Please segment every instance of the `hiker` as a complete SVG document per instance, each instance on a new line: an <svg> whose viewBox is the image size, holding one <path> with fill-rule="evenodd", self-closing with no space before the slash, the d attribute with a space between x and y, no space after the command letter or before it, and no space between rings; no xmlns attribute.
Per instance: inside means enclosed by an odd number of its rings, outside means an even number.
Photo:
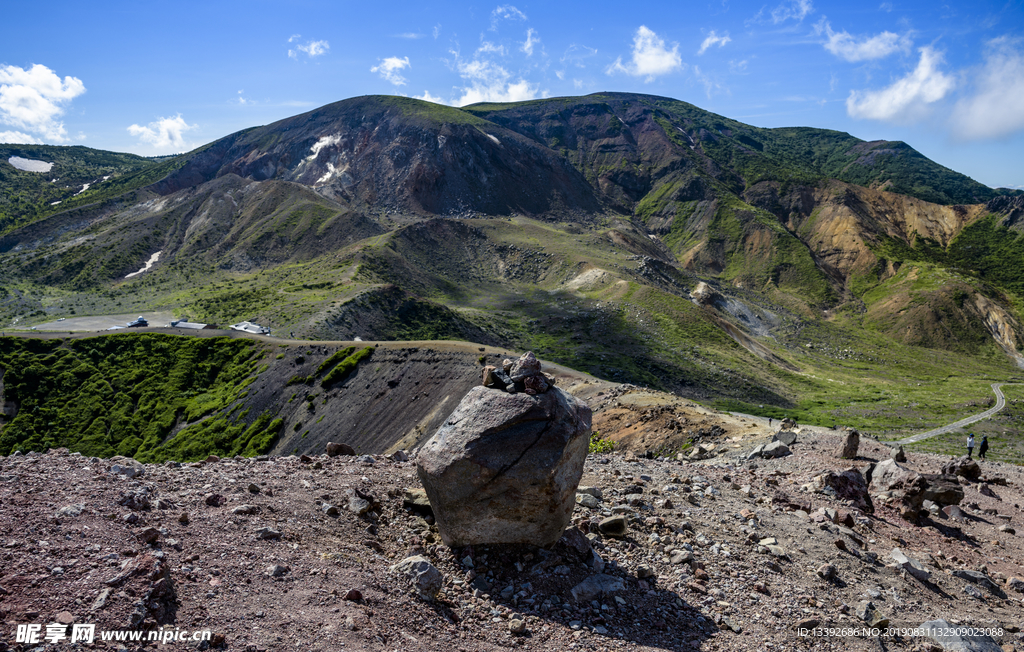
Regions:
<svg viewBox="0 0 1024 652"><path fill-rule="evenodd" d="M989 446L987 438L987 435L982 437L983 438L979 448L979 460L985 459L986 454L988 450Z"/></svg>
<svg viewBox="0 0 1024 652"><path fill-rule="evenodd" d="M968 458L972 460L972 456L974 445L974 437L973 433L969 433L967 444Z"/></svg>
<svg viewBox="0 0 1024 652"><path fill-rule="evenodd" d="M772 425L772 419L770 416L768 419L768 424L770 428Z"/></svg>

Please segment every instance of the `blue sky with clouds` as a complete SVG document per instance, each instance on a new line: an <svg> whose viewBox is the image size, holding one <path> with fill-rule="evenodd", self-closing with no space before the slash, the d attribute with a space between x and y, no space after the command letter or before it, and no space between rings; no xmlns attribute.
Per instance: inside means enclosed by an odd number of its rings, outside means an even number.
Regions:
<svg viewBox="0 0 1024 652"><path fill-rule="evenodd" d="M610 91L640 92L671 97L758 127L809 126L841 130L866 140L903 140L939 163L993 186L1024 187L1024 2L960 1L948 3L872 0L862 3L815 0L676 2L461 2L377 3L316 0L86 3L61 1L6 3L0 27L0 142L71 144L151 155L184 151L247 127L264 124L338 100L364 94L402 94L458 106L479 101L509 101Z"/></svg>

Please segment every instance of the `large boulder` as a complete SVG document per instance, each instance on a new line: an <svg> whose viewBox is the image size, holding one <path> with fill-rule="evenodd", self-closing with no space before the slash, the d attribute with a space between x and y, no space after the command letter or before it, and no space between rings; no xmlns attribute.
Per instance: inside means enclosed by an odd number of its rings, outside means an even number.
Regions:
<svg viewBox="0 0 1024 652"><path fill-rule="evenodd" d="M981 470L978 462L964 455L963 457L953 460L944 465L941 470L942 474L948 475L961 476L972 482L979 482L981 475Z"/></svg>
<svg viewBox="0 0 1024 652"><path fill-rule="evenodd" d="M429 499L443 543L453 547L474 544L518 543L545 546L556 543L569 523L588 448L592 412L585 403L553 386L538 394L515 393L479 386L472 388L437 432L420 450L417 457L417 472Z"/></svg>
<svg viewBox="0 0 1024 652"><path fill-rule="evenodd" d="M963 489L955 476L938 474L925 474L924 477L928 483L925 491L924 498L933 502L940 506L957 505L963 500L965 494Z"/></svg>
<svg viewBox="0 0 1024 652"><path fill-rule="evenodd" d="M895 460L888 459L874 465L870 473L870 489L874 492L890 494L901 506L901 517L912 522L916 522L925 499L928 482L924 477L913 471L900 466Z"/></svg>
<svg viewBox="0 0 1024 652"><path fill-rule="evenodd" d="M814 491L823 493L832 494L837 498L852 501L855 506L863 511L869 512L873 511L873 505L868 494L868 488L864 476L855 468L850 468L840 472L828 471L813 478L809 488Z"/></svg>
<svg viewBox="0 0 1024 652"><path fill-rule="evenodd" d="M838 452L838 456L843 459L856 459L858 452L860 440L860 436L858 431L854 429L847 429L846 435L842 447Z"/></svg>

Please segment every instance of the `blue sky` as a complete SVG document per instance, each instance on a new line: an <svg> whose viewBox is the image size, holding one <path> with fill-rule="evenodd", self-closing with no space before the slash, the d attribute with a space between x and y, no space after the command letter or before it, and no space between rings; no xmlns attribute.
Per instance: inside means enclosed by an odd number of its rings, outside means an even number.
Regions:
<svg viewBox="0 0 1024 652"><path fill-rule="evenodd" d="M339 100L364 94L401 94L457 105L478 101L507 101L611 91L639 92L672 97L758 127L809 126L841 130L866 140L903 140L934 160L991 186L1024 187L1024 2L959 1L948 3L872 0L862 3L815 0L676 2L500 2L389 3L302 1L91 2L6 2L0 27L0 141L75 145L152 155L184 151L247 127L265 124Z"/></svg>

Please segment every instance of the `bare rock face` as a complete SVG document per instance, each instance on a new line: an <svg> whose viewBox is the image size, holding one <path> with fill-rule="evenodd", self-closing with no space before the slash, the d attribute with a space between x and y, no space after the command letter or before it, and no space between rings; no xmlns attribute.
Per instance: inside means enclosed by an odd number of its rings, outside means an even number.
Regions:
<svg viewBox="0 0 1024 652"><path fill-rule="evenodd" d="M860 440L859 432L854 429L848 429L844 443L839 453L839 457L843 459L856 459L858 452Z"/></svg>
<svg viewBox="0 0 1024 652"><path fill-rule="evenodd" d="M690 294L691 299L701 305L710 305L722 299L721 295L713 288L703 281L698 283L694 289Z"/></svg>
<svg viewBox="0 0 1024 652"><path fill-rule="evenodd" d="M584 402L554 387L534 395L479 386L470 390L444 424L417 454L417 472L425 489L443 542L451 547L475 544L519 543L545 546L556 543L569 523L588 448L592 412Z"/></svg>

